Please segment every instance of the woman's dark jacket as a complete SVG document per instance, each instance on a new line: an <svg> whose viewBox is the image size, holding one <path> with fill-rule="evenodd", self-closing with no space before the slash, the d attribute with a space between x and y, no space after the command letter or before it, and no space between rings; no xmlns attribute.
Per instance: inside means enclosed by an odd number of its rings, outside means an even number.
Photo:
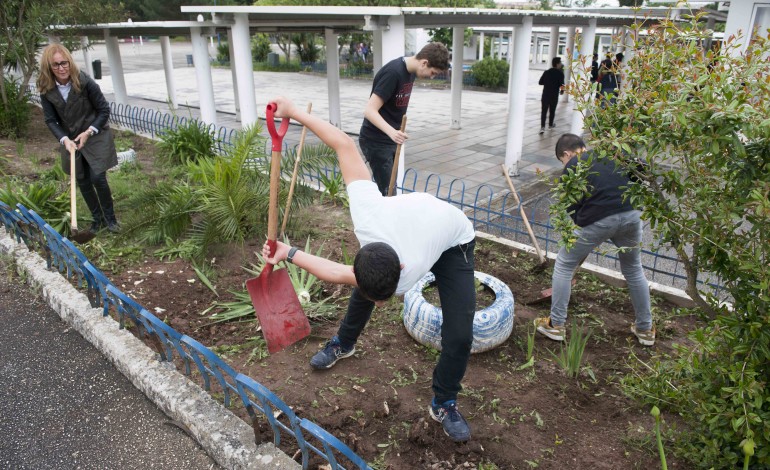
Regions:
<svg viewBox="0 0 770 470"><path fill-rule="evenodd" d="M100 131L87 139L86 145L78 152L86 159L92 175L99 174L117 165L118 161L113 136L108 123L110 112L109 104L104 97L97 83L82 71L79 76L81 87L80 92L76 92L74 86L70 91L66 103L56 87L46 93L40 95L45 122L58 141L66 135L72 140L92 126ZM70 169L69 153L63 145L60 150L63 170L69 175ZM76 159L76 175L81 176L80 159Z"/></svg>

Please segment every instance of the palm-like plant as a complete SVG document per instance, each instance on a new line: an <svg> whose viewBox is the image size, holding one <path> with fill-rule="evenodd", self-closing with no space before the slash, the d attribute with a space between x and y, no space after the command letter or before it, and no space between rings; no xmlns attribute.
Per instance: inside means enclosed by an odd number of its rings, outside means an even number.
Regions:
<svg viewBox="0 0 770 470"><path fill-rule="evenodd" d="M252 127L241 132L226 156L208 160L202 160L188 164L191 183L195 185L200 199L199 209L203 216L193 229L193 237L203 248L217 241L242 241L263 224L264 215L267 211L269 188L269 181L266 174L260 172L244 163L255 158L260 139L258 127Z"/></svg>
<svg viewBox="0 0 770 470"><path fill-rule="evenodd" d="M69 192L63 190L56 181L43 181L30 183L24 187L9 181L5 188L0 188L0 199L11 207L15 207L17 203L21 203L26 207L35 211L53 228L64 236L68 236L70 225L70 199Z"/></svg>
<svg viewBox="0 0 770 470"><path fill-rule="evenodd" d="M191 240L198 248L196 258L204 256L213 243L241 241L265 232L269 199L269 160L262 151L264 139L260 134L261 126L253 126L240 132L224 155L187 161L183 181L165 182L132 197L130 206L141 208L135 217L126 223L127 233L137 233L140 240L149 244L159 244L179 241L183 239ZM319 166L333 165L334 153L326 146L308 146L303 153L300 167L304 173L317 173ZM295 190L293 206L297 207L313 202L313 190L300 185ZM294 166L295 152L289 152L283 159L283 181L288 181ZM288 195L288 183L279 193L279 206L283 207L283 203Z"/></svg>
<svg viewBox="0 0 770 470"><path fill-rule="evenodd" d="M218 141L212 129L199 120L190 120L172 129L167 130L160 135L161 140L157 143L160 158L172 164L184 164L189 162L212 158L216 155L215 151Z"/></svg>
<svg viewBox="0 0 770 470"><path fill-rule="evenodd" d="M153 245L163 243L169 240L177 240L185 234L191 226L193 217L200 205L200 198L198 193L188 182L162 182L157 186L146 190L132 197L131 206L141 208L133 219L128 220L126 224L126 234L137 233L139 241Z"/></svg>

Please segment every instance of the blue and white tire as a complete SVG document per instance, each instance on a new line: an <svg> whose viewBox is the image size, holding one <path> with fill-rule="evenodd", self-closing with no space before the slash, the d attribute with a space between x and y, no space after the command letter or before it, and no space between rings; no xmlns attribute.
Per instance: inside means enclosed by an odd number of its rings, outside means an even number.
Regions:
<svg viewBox="0 0 770 470"><path fill-rule="evenodd" d="M475 313L473 328L473 340L471 353L477 353L490 350L505 342L512 332L514 320L514 301L513 294L505 283L485 273L475 272L474 277L494 292L495 300L492 305ZM429 272L405 294L403 317L407 332L419 343L441 350L441 341L442 309L429 303L423 295L423 289L435 280L433 273Z"/></svg>

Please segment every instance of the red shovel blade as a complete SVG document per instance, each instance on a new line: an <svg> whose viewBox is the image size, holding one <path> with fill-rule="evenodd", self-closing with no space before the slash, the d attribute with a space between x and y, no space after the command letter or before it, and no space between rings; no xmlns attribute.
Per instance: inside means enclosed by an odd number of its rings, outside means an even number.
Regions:
<svg viewBox="0 0 770 470"><path fill-rule="evenodd" d="M268 263L258 277L247 280L246 287L257 314L268 349L269 353L275 353L308 336L310 332L309 322L301 306L286 269L281 269L273 272L273 266Z"/></svg>

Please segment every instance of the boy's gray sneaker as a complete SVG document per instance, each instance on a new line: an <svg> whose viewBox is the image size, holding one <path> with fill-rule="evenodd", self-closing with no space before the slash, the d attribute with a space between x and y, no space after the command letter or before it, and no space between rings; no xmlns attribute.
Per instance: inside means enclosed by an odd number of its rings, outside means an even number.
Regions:
<svg viewBox="0 0 770 470"><path fill-rule="evenodd" d="M355 352L355 347L353 346L348 349L344 349L341 345L337 336L335 336L327 342L322 350L315 354L311 359L310 366L315 369L329 369L340 359L352 356Z"/></svg>
<svg viewBox="0 0 770 470"><path fill-rule="evenodd" d="M430 416L436 421L442 424L445 434L451 439L456 442L467 442L470 438L470 428L467 422L459 411L455 400L451 400L439 405L435 403L435 398L430 407Z"/></svg>

